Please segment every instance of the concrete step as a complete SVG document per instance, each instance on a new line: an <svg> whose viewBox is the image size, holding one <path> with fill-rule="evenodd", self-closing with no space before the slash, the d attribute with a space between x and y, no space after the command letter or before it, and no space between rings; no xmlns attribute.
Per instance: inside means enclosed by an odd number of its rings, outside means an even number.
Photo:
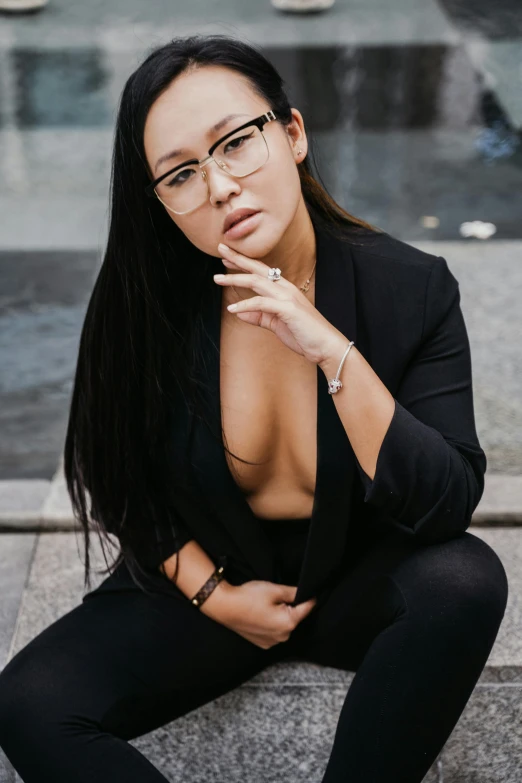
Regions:
<svg viewBox="0 0 522 783"><path fill-rule="evenodd" d="M329 755L340 710L354 674L300 661L275 665L228 694L174 722L131 742L155 764L169 780L187 780L197 783L219 780L256 783L320 781ZM508 575L510 592L505 616L491 654L463 714L423 783L519 783L522 754L520 723L522 699L522 637L520 633L522 600L522 530L518 527L495 528L475 526L471 532L485 540L499 554ZM80 538L75 532L42 532L36 535L24 533L2 534L0 565L2 646L4 661L9 660L37 634L80 602L83 592L83 565L78 555ZM0 759L0 783L14 783L18 780L7 762ZM94 538L94 567L104 564ZM93 577L94 587L104 576Z"/></svg>
<svg viewBox="0 0 522 783"><path fill-rule="evenodd" d="M74 519L66 487L62 468L60 464L52 480L32 479L17 479L0 481L0 531L12 531L67 530L80 529L78 524ZM485 488L483 496L472 518L472 527L485 526L513 526L522 525L522 475L513 475L487 472L485 479Z"/></svg>

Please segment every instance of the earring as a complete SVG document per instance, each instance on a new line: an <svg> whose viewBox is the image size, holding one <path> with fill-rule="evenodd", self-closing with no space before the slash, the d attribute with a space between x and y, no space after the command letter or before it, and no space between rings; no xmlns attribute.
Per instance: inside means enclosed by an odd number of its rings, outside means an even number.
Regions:
<svg viewBox="0 0 522 783"><path fill-rule="evenodd" d="M297 153L298 155L302 153L302 151L299 147L299 149L297 149Z"/></svg>

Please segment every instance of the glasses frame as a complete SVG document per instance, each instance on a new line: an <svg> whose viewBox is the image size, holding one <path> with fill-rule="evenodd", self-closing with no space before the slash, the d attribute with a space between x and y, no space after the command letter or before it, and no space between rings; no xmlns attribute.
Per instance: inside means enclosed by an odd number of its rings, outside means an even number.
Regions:
<svg viewBox="0 0 522 783"><path fill-rule="evenodd" d="M213 157L214 150L225 140L239 131L249 127L253 125L257 127L263 137L268 153L268 158L270 153L266 138L264 135L263 128L266 123L276 120L277 116L271 109L267 112L241 125L228 133L215 142L210 148L206 157L201 160L194 158L177 165L154 180L145 187L145 192L147 196L152 198L156 197L168 209L176 214L186 214L193 211L206 202L202 201L198 206L184 212L177 212L165 204L158 195L155 189L160 182L177 170L192 164L196 164L201 169L209 163L213 161L222 168L220 162ZM208 179L205 171L201 171L201 175L207 183L207 191L208 189ZM249 176L253 171L246 175L234 175L226 172L231 176L240 178L244 176Z"/></svg>

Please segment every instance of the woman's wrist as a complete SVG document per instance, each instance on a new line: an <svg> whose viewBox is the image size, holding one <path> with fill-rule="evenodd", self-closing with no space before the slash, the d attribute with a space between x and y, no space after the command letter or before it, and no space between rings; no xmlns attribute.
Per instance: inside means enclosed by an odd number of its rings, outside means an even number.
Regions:
<svg viewBox="0 0 522 783"><path fill-rule="evenodd" d="M340 333L332 342L329 348L325 353L322 360L317 364L324 373L327 378L331 378L335 377L338 368L343 355L350 341Z"/></svg>
<svg viewBox="0 0 522 783"><path fill-rule="evenodd" d="M223 578L217 585L212 592L201 605L198 610L219 622L229 618L233 598L235 594L236 587Z"/></svg>

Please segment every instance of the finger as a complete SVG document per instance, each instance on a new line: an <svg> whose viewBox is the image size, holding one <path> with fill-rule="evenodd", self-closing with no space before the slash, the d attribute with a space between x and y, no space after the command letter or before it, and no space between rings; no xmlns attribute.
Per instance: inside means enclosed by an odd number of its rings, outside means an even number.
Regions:
<svg viewBox="0 0 522 783"><path fill-rule="evenodd" d="M239 266L229 259L225 258L220 259L225 266L236 269L240 268Z"/></svg>
<svg viewBox="0 0 522 783"><path fill-rule="evenodd" d="M244 255L221 242L218 246L218 250L221 254L235 263L242 268L252 271L261 271L261 273L268 274L269 267L263 262L257 259L254 259Z"/></svg>
<svg viewBox="0 0 522 783"><path fill-rule="evenodd" d="M297 586L277 585L276 598L281 601L286 602L292 602L295 598L297 591Z"/></svg>
<svg viewBox="0 0 522 783"><path fill-rule="evenodd" d="M312 611L316 604L316 599L308 599L310 600L301 603L296 606L290 606L288 607L291 612L291 616L296 624L300 622Z"/></svg>
<svg viewBox="0 0 522 783"><path fill-rule="evenodd" d="M260 260L251 258L243 255L237 251L221 243L217 247L225 257L221 259L226 266L228 261L241 268L260 275L260 277L272 283L275 281L268 279L268 274L271 268L266 264ZM297 287L282 275L277 282L280 288L285 288L297 291Z"/></svg>
<svg viewBox="0 0 522 783"><path fill-rule="evenodd" d="M232 273L221 275L214 275L214 280L218 285L227 286L236 286L250 289L258 293L278 298L288 297L288 291L285 292L285 285L274 287L272 282L266 278L254 273L248 274ZM288 281L284 281L288 285Z"/></svg>
<svg viewBox="0 0 522 783"><path fill-rule="evenodd" d="M240 253L227 245L221 242L218 246L218 251L226 258L236 263L244 268L248 268L249 262L252 266L252 264L256 263L255 259L250 258ZM257 262L258 263L262 264L262 262Z"/></svg>
<svg viewBox="0 0 522 783"><path fill-rule="evenodd" d="M275 299L271 297L259 296L255 296L244 300L239 301L227 306L227 310L236 313L243 313L257 311L264 313L274 314L278 316L284 321L286 317L290 315L290 308L293 303L285 299Z"/></svg>

